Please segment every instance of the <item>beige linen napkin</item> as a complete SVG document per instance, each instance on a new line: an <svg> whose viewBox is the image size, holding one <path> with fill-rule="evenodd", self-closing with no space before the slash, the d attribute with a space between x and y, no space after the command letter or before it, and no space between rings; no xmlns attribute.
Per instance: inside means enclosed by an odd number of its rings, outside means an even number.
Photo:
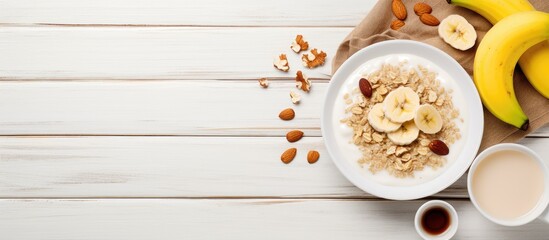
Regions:
<svg viewBox="0 0 549 240"><path fill-rule="evenodd" d="M433 27L422 24L413 11L413 5L419 1L404 0L408 14L405 25L397 31L390 29L391 20L395 19L391 10L391 0L379 0L367 16L345 39L339 47L333 61L332 72L333 74L345 60L360 49L377 42L396 39L408 39L423 42L439 48L457 60L472 77L474 54L481 39L490 28L491 24L481 16L474 12L467 9L450 5L444 0L429 0L423 1L432 6L433 10L432 14L440 20L451 14L458 14L466 18L477 30L478 38L474 48L464 51L456 50L442 40L438 35L437 27ZM522 131L495 118L488 110L484 109L484 133L480 150L501 142L515 142L549 122L549 101L535 90L526 79L522 72L517 68L515 72L514 86L516 94L520 104L530 120L530 128L526 131ZM536 9L545 12L549 12L549 0L530 0Z"/></svg>

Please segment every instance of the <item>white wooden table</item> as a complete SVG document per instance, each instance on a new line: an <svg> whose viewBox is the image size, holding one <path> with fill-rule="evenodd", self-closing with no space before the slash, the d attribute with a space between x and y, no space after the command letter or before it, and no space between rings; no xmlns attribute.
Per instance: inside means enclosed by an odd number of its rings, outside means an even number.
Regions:
<svg viewBox="0 0 549 240"><path fill-rule="evenodd" d="M311 93L303 97L302 104L296 107L297 118L289 122L280 121L277 116L281 109L292 106L287 93L295 88L293 77L300 64L288 47L296 34L303 34L312 46L325 50L331 58L339 43L375 4L374 0L302 1L140 0L0 0L0 239L336 239L418 239L413 227L414 210L426 200L397 202L378 199L354 187L336 169L323 146L319 118L329 78L330 64L314 71L305 71L314 79ZM549 229L539 221L517 228L500 227L483 219L468 200L465 182L463 178L451 187L432 197L450 201L459 212L460 224L456 239L548 239ZM549 127L527 137L522 143L549 157ZM289 75L272 69L272 56L287 52L293 67ZM296 146L300 149L295 161L286 166L278 160L281 152L290 146ZM307 138L291 145L283 137L289 129L304 129ZM310 165L305 161L306 149L318 149L322 155L318 163ZM261 77L271 78L271 87L261 90L256 80Z"/></svg>

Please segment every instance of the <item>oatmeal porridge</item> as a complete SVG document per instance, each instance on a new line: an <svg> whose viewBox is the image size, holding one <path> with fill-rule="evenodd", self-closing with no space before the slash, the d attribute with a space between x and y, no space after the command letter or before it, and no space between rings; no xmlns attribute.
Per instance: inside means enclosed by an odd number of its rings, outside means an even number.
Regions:
<svg viewBox="0 0 549 240"><path fill-rule="evenodd" d="M458 122L463 121L452 100L453 90L445 88L437 78L437 72L417 64L412 67L406 61L385 62L360 75L360 83L343 95L345 117L338 120L352 130L352 138L348 140L360 150L361 154L356 161L362 167L367 168L373 175L385 169L391 176L399 178L413 177L419 171L424 171L426 167L436 170L447 164L445 155L455 150L452 145L461 138L461 134Z"/></svg>

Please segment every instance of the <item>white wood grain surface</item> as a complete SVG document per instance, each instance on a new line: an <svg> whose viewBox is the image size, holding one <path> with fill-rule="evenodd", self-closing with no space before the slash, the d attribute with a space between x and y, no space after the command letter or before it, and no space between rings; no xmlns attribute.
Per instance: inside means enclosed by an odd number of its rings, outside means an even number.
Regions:
<svg viewBox="0 0 549 240"><path fill-rule="evenodd" d="M336 169L324 148L320 130L320 116L330 74L330 63L339 43L375 4L376 0L298 1L207 0L203 1L173 0L144 1L140 0L59 0L43 1L21 0L0 0L0 239L75 239L417 239L412 223L414 212L424 200L399 202L376 199L353 186ZM481 217L468 200L464 177L454 185L433 197L448 200L457 208L461 220L456 239L548 239L546 224L537 221L515 229L498 226ZM296 34L303 34L310 45L328 52L328 63L322 68L304 71L314 78L311 94L303 94L302 104L295 106L290 103L288 92L295 89L293 78L296 70L301 69L300 56L291 52L289 45ZM545 157L549 155L549 126L521 141ZM282 73L272 68L272 57L280 53L287 53L292 67L290 73ZM292 145L299 148L298 156L290 165L283 165L279 159L281 152ZM289 145L282 136L290 129L303 129L307 137L297 143ZM279 110L294 106L298 115L292 122L282 122L277 117ZM305 162L305 154L308 149L320 150L321 160L313 166ZM268 89L259 89L256 80L262 77L274 79Z"/></svg>
<svg viewBox="0 0 549 240"><path fill-rule="evenodd" d="M353 26L364 17L376 1L372 0L351 0L329 1L302 0L298 1L287 0L267 1L241 0L228 2L220 0L203 0L198 2L187 0L157 0L153 1L133 0L81 0L77 1L67 0L35 1L31 0L0 0L0 22L20 24L76 24L99 25L186 25L199 26L272 26L276 27L285 26Z"/></svg>
<svg viewBox="0 0 549 240"><path fill-rule="evenodd" d="M372 198L368 194L355 187L344 178L335 167L327 153L320 137L308 137L292 145L281 137L69 137L46 138L42 137L1 137L0 145L0 197L46 197L50 198L67 197L118 197L191 197L195 198L222 197L248 197L351 198ZM447 189L436 195L436 197L468 198L466 187L466 174L461 179ZM548 156L549 138L536 139L532 138L521 142L543 156ZM291 146L299 149L295 160L286 166L279 159L280 153ZM311 165L306 162L307 150L315 149L320 152L321 158L316 164Z"/></svg>
<svg viewBox="0 0 549 240"><path fill-rule="evenodd" d="M98 240L119 239L285 239L420 239L413 227L414 212L424 201L396 202L392 201L336 200L279 199L214 199L208 200L186 199L161 199L121 200L0 200L0 232L15 239L67 240L78 239L94 239ZM458 212L460 221L456 239L547 239L548 231L544 223L534 222L525 226L512 228L499 226L483 218L469 201L451 201Z"/></svg>
<svg viewBox="0 0 549 240"><path fill-rule="evenodd" d="M240 81L236 82L216 81L126 81L119 82L107 81L91 82L0 82L0 110L5 114L0 114L0 134L56 134L125 135L263 135L284 136L288 129L303 128L308 136L319 136L320 116L322 103L327 84L314 84L310 94L302 93L302 101L300 105L293 105L289 96L290 90L297 91L294 82L273 82L268 89L262 89L256 81ZM283 121L278 118L279 111L288 107L295 108L297 116L294 121Z"/></svg>
<svg viewBox="0 0 549 240"><path fill-rule="evenodd" d="M69 137L48 138L24 137L5 137L0 139L0 197L197 197L302 197L311 198L318 197L342 198L371 197L348 182L334 166L324 147L321 137L307 137L294 144L290 144L282 137ZM461 179L459 182L437 196L467 197L465 179ZM296 158L292 163L285 165L280 160L280 154L289 147L299 148ZM321 156L320 161L312 165L308 164L306 160L307 150L317 149ZM549 143L544 140L541 145Z"/></svg>
<svg viewBox="0 0 549 240"><path fill-rule="evenodd" d="M352 29L347 27L337 28L268 28L260 27L254 28L182 27L17 27L6 26L0 29L0 53L6 57L0 58L0 79L123 79L257 79L264 76L273 77L295 78L295 69L303 69L300 55L293 53L289 47L297 34L303 34L312 46L328 53L328 63L312 71L306 71L310 77L329 79L330 63L339 44ZM287 73L276 70L273 66L273 58L282 53L287 53L291 71Z"/></svg>

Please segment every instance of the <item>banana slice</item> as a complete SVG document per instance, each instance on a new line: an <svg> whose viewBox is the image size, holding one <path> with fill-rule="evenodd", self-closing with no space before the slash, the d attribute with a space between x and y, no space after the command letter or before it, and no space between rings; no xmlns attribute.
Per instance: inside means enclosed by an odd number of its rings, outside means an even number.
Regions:
<svg viewBox="0 0 549 240"><path fill-rule="evenodd" d="M460 50L466 50L474 46L477 36L476 32L473 26L463 17L459 15L450 15L443 20L438 27L438 31L439 35L445 42L449 44L453 47Z"/></svg>
<svg viewBox="0 0 549 240"><path fill-rule="evenodd" d="M404 123L403 123L401 127L397 130L393 132L389 133L387 133L387 137L394 143L398 145L407 145L411 143L418 138L419 133L419 129L415 125L414 121L409 121Z"/></svg>
<svg viewBox="0 0 549 240"><path fill-rule="evenodd" d="M383 102L385 111L385 116L390 120L397 123L401 123L405 122L414 118L416 110L419 107L420 103L419 97L416 92L412 89L408 87L399 87L388 94Z"/></svg>
<svg viewBox="0 0 549 240"><path fill-rule="evenodd" d="M368 114L368 121L369 123L376 131L381 132L391 132L396 130L400 128L401 124L402 123L396 123L391 121L387 118L386 118L382 103L379 103L374 105Z"/></svg>
<svg viewBox="0 0 549 240"><path fill-rule="evenodd" d="M415 124L419 129L425 133L430 134L434 134L440 131L442 127L442 118L438 111L432 105L428 104L424 104L419 107L416 112L416 115L414 119Z"/></svg>

